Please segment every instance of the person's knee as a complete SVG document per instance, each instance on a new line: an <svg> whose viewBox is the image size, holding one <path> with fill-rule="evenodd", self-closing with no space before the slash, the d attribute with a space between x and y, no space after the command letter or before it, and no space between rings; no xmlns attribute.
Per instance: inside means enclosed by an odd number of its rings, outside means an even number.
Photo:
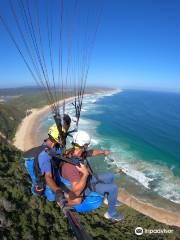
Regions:
<svg viewBox="0 0 180 240"><path fill-rule="evenodd" d="M113 182L114 180L114 174L113 173L109 173L109 177Z"/></svg>
<svg viewBox="0 0 180 240"><path fill-rule="evenodd" d="M110 187L110 192L115 193L119 192L118 191L118 186L116 184L112 184L111 189Z"/></svg>
<svg viewBox="0 0 180 240"><path fill-rule="evenodd" d="M106 188L104 192L108 194L108 195L111 194L117 194L118 192L118 186L116 184L113 184L109 185L107 189Z"/></svg>
<svg viewBox="0 0 180 240"><path fill-rule="evenodd" d="M104 175L107 182L112 183L114 180L114 174L107 172L109 173L105 173Z"/></svg>

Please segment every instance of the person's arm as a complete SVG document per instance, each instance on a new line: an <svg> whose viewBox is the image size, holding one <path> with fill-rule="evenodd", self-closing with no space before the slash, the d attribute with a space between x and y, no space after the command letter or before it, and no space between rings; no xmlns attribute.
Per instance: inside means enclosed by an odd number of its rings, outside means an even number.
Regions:
<svg viewBox="0 0 180 240"><path fill-rule="evenodd" d="M96 150L91 150L87 151L87 157L95 157L101 155L105 155L106 156L110 154L111 152L108 150L104 150L94 149Z"/></svg>
<svg viewBox="0 0 180 240"><path fill-rule="evenodd" d="M52 176L52 173L50 172L46 172L45 174L45 178L47 185L54 191L52 192L57 192L55 191L59 189L59 188L55 182Z"/></svg>
<svg viewBox="0 0 180 240"><path fill-rule="evenodd" d="M84 164L80 164L80 167L76 166L77 170L82 173L82 176L78 182L77 181L71 182L72 186L71 192L72 191L76 196L80 196L81 193L84 189L86 185L88 176L89 174L88 170ZM73 200L70 200L67 202L71 205L77 205L81 203L82 199L83 198L77 198Z"/></svg>
<svg viewBox="0 0 180 240"><path fill-rule="evenodd" d="M63 208L65 206L66 202L64 194L62 189L58 186L56 184L53 178L52 179L52 175L51 172L47 172L46 174L45 172L45 177L46 183L53 191L55 194L55 200L60 207ZM69 195L66 196L69 197Z"/></svg>
<svg viewBox="0 0 180 240"><path fill-rule="evenodd" d="M57 192L55 191L59 188L56 184L53 178L52 174L51 170L52 172L51 161L51 156L46 152L44 151L40 153L38 157L39 165L41 173L45 176L45 180L47 185L51 188L53 192Z"/></svg>
<svg viewBox="0 0 180 240"><path fill-rule="evenodd" d="M46 183L51 189L55 194L55 199L58 204L60 207L64 207L65 202L64 200L64 196L63 189L62 189L58 186L57 185L54 180L52 175L51 168L51 160L50 162L51 156L46 152L44 151L40 153L38 157L39 165L41 172L44 175Z"/></svg>

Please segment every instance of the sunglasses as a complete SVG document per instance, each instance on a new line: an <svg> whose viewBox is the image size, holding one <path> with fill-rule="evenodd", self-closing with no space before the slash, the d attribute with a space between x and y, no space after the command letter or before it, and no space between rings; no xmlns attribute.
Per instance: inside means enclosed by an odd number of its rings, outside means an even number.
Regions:
<svg viewBox="0 0 180 240"><path fill-rule="evenodd" d="M87 149L89 145L90 144L86 144L83 146L79 146L78 144L74 144L75 149Z"/></svg>

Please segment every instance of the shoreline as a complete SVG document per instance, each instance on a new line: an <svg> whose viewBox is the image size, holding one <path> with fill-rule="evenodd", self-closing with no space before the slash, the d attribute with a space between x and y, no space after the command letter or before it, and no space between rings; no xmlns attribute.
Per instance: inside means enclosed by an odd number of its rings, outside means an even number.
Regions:
<svg viewBox="0 0 180 240"><path fill-rule="evenodd" d="M14 138L13 140L13 144L14 146L22 151L25 151L29 149L33 146L37 144L36 139L36 132L34 135L34 129L38 129L36 128L38 127L40 118L42 118L43 115L48 112L49 108L47 105L42 108L38 109L29 109L32 111L30 115L26 116L22 121L18 127Z"/></svg>
<svg viewBox="0 0 180 240"><path fill-rule="evenodd" d="M176 213L169 210L163 208L157 207L151 204L143 202L142 200L138 199L130 194L124 190L120 190L118 196L118 200L130 207L147 216L159 222L172 226L180 227L180 213Z"/></svg>
<svg viewBox="0 0 180 240"><path fill-rule="evenodd" d="M17 129L15 136L13 140L13 145L17 148L22 151L26 151L33 147L32 146L38 145L41 143L37 141L38 137L38 133L37 131L40 125L42 119L48 112L52 112L49 105L45 105L45 106L41 108L37 108L29 109L31 112L31 114L27 116L23 119L22 120ZM93 95L111 94L115 94L122 91L121 89L116 89L112 90L102 90L95 93ZM70 102L75 97L68 97L70 98L66 98L66 103ZM60 107L62 105L64 100L60 100L59 103ZM87 93L83 95L85 96L83 97L92 95L91 93Z"/></svg>
<svg viewBox="0 0 180 240"><path fill-rule="evenodd" d="M50 108L49 105L47 105L41 108L31 109L32 113L24 118L18 127L14 138L13 143L16 147L17 148L23 151L26 151L35 146L39 145L38 140L37 142L38 131L37 131L39 127L43 117L49 112L50 112ZM118 196L118 198L121 202L143 214L148 216L155 220L168 225L180 227L180 213L177 213L169 211L169 210L154 206L136 198L124 190L120 190L120 192ZM110 94L117 93L117 90L112 91L112 90L108 91L104 91L95 93L98 94ZM74 98L73 97L65 99L68 103L70 101ZM62 99L59 103L62 105L63 101ZM85 96L89 95L93 95L91 94L86 94Z"/></svg>
<svg viewBox="0 0 180 240"><path fill-rule="evenodd" d="M38 136L38 131L37 131L40 125L42 118L49 112L51 112L49 104L44 106L45 107L39 108L30 109L31 113L31 114L25 117L19 125L16 132L15 136L13 140L13 145L17 148L22 151L26 151L35 146L41 144L36 140L38 139L37 134ZM70 97L66 99L67 102L71 101L73 98L74 97ZM64 100L60 100L59 103L60 107L62 105Z"/></svg>

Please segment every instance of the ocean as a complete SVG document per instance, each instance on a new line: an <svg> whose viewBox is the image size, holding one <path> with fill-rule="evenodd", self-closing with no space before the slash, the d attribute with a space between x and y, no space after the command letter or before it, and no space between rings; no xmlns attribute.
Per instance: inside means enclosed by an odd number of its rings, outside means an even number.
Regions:
<svg viewBox="0 0 180 240"><path fill-rule="evenodd" d="M111 93L104 93L87 96L84 99L80 123L80 129L85 130L91 135L91 144L90 148L110 149L112 154L108 157L96 157L90 161L95 171L99 172L110 171L114 171L119 186L135 196L147 202L166 207L176 209L180 207L180 94L176 93L157 92L130 90L124 90ZM47 129L53 122L52 116L48 115L43 120L39 131L43 137L47 136ZM66 107L66 111L72 116L74 115L74 110L71 103ZM122 168L127 174L121 174L117 171ZM71 139L68 140L70 145Z"/></svg>

